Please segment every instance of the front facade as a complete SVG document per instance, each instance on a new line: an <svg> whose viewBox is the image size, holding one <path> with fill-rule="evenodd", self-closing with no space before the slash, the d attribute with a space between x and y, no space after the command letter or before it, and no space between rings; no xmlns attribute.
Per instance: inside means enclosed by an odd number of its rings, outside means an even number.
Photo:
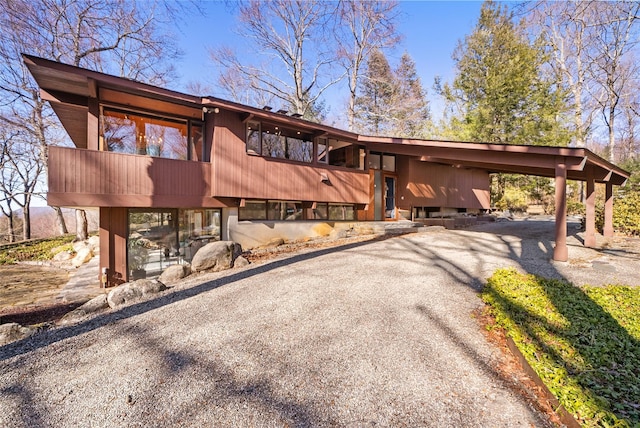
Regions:
<svg viewBox="0 0 640 428"><path fill-rule="evenodd" d="M591 180L621 185L628 175L587 151L575 152L568 149L521 147L369 137L306 121L285 112L253 108L218 99L187 95L25 55L25 61L76 147L49 147L49 205L72 207L100 207L101 266L111 286L142 275L156 274L170 264L189 262L199 247L213 240L234 240L246 248L263 245L276 237L291 240L326 235L333 229L357 222L420 219L452 212L478 212L489 208L489 173L498 171L519 172L558 177L558 164L564 168L564 178L580 179L591 170Z"/></svg>

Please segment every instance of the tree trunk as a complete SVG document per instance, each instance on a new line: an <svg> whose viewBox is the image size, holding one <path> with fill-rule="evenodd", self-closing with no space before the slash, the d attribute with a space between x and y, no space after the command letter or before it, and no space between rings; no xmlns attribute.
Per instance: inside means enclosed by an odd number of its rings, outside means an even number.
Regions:
<svg viewBox="0 0 640 428"><path fill-rule="evenodd" d="M58 234L60 235L64 235L68 234L68 230L66 224L62 211L60 207L51 207L55 210L56 214L56 221L58 228Z"/></svg>
<svg viewBox="0 0 640 428"><path fill-rule="evenodd" d="M8 242L11 243L15 242L15 229L13 212L10 211L8 217L7 215L8 221Z"/></svg>
<svg viewBox="0 0 640 428"><path fill-rule="evenodd" d="M88 239L88 224L87 220L86 211L79 209L75 209L76 221L76 241L83 241Z"/></svg>
<svg viewBox="0 0 640 428"><path fill-rule="evenodd" d="M30 208L28 204L27 203L23 209L23 239L26 240L31 239L31 233L30 212Z"/></svg>

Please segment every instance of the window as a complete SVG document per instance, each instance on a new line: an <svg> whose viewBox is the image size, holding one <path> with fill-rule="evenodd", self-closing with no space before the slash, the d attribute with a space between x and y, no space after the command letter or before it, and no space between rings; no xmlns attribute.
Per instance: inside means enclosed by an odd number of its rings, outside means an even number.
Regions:
<svg viewBox="0 0 640 428"><path fill-rule="evenodd" d="M262 154L261 147L261 137L260 122L247 122L246 149L248 153L258 154Z"/></svg>
<svg viewBox="0 0 640 428"><path fill-rule="evenodd" d="M354 205L340 204L328 204L328 220L355 220L355 209Z"/></svg>
<svg viewBox="0 0 640 428"><path fill-rule="evenodd" d="M368 157L368 165L369 169L374 169L378 170L381 169L381 156L379 153L375 153L371 152Z"/></svg>
<svg viewBox="0 0 640 428"><path fill-rule="evenodd" d="M320 163L325 163L325 165L328 161L328 148L327 139L325 138L318 138L317 151L317 161Z"/></svg>
<svg viewBox="0 0 640 428"><path fill-rule="evenodd" d="M396 167L395 163L396 159L394 155L383 155L382 158L382 169L386 171L395 172L396 168Z"/></svg>
<svg viewBox="0 0 640 428"><path fill-rule="evenodd" d="M370 152L368 157L368 161L369 169L384 170L384 171L395 172L396 170L396 159L395 155L390 155L379 153L374 152Z"/></svg>
<svg viewBox="0 0 640 428"><path fill-rule="evenodd" d="M266 209L266 201L246 201L244 207L239 207L239 220L267 220Z"/></svg>
<svg viewBox="0 0 640 428"><path fill-rule="evenodd" d="M316 203L314 208L312 208L312 213L314 221L315 220L327 220L328 218L328 204L326 203Z"/></svg>
<svg viewBox="0 0 640 428"><path fill-rule="evenodd" d="M364 168L364 163L365 151L363 147L349 143L350 142L341 141L334 139L328 139L329 148L328 159L328 163L331 165L363 170Z"/></svg>
<svg viewBox="0 0 640 428"><path fill-rule="evenodd" d="M301 131L284 128L278 125L249 121L247 125L246 145L247 153L260 154L270 157L285 159L301 162L310 163L313 159L313 142L312 136Z"/></svg>
<svg viewBox="0 0 640 428"><path fill-rule="evenodd" d="M267 216L268 220L303 220L303 215L302 202L298 201L269 201L268 204Z"/></svg>
<svg viewBox="0 0 640 428"><path fill-rule="evenodd" d="M175 118L165 118L141 113L137 113L107 108L103 108L101 116L101 137L104 150L121 153L145 155L157 157L185 160L189 159L202 160L204 156L202 125L198 123L190 124L189 120L182 120Z"/></svg>

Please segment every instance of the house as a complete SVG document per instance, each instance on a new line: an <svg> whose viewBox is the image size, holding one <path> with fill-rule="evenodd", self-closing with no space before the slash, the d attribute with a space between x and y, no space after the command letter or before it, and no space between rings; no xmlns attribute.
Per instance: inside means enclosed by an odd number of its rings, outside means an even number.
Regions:
<svg viewBox="0 0 640 428"><path fill-rule="evenodd" d="M193 96L27 55L23 59L76 147L50 147L48 155L48 204L59 207L100 207L101 267L107 271L110 286L128 280L135 275L190 259L199 247L215 239L233 240L248 248L262 244L275 237L291 239L323 235L342 222L391 221L402 219L425 219L432 215L453 212L476 212L489 209L489 174L495 172L523 173L556 178L556 260L566 260L566 179L581 180L587 182L587 246L595 245L595 182L606 183L605 235L612 235L613 185L623 185L630 174L583 148L519 146L365 136L308 121L282 111L259 109L211 97Z"/></svg>

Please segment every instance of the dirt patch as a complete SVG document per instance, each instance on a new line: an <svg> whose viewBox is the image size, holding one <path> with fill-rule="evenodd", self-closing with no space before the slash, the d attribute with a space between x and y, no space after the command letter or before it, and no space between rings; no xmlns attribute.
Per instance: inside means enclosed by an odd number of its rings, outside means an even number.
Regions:
<svg viewBox="0 0 640 428"><path fill-rule="evenodd" d="M56 302L56 298L69 279L69 271L62 269L44 266L17 264L19 265L0 265L0 322L18 322L22 324L35 324L54 319L60 311L66 311L58 316L64 315L70 305Z"/></svg>

